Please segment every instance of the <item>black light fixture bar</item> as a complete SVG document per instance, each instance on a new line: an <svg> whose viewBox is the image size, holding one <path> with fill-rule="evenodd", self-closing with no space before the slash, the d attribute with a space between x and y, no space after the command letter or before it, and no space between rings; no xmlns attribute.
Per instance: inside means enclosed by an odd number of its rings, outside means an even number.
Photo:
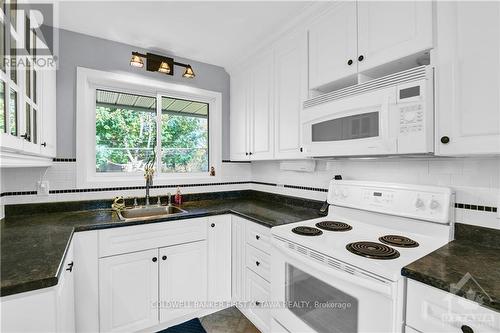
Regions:
<svg viewBox="0 0 500 333"><path fill-rule="evenodd" d="M145 66L142 59L146 59L146 71L159 72L164 74L173 75L174 73L174 66L184 67L185 69L183 76L187 78L191 78L196 77L190 65L174 61L173 58L150 53L143 54L143 53L133 51L132 54L132 58L130 62L132 66L141 68Z"/></svg>

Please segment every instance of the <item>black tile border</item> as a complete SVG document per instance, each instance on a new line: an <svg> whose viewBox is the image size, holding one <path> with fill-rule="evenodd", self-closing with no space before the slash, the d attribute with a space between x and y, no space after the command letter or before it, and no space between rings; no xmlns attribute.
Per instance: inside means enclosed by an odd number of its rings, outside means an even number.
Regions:
<svg viewBox="0 0 500 333"><path fill-rule="evenodd" d="M461 209L472 210L497 213L497 207L488 206L469 204L459 203L455 203L455 208Z"/></svg>
<svg viewBox="0 0 500 333"><path fill-rule="evenodd" d="M238 181L234 182L223 182L209 183L187 184L177 184L157 185L151 186L152 189L171 188L176 188L214 186L232 185L253 184L276 187L278 187L278 183L274 183L255 181ZM144 190L146 186L128 186L126 187L93 188L75 189L51 190L50 189L49 194L82 193L95 192L116 191L133 190ZM496 213L498 209L497 207L462 203L455 203L455 208L462 209ZM286 188L310 191L327 193L329 189L285 184L284 184L283 187ZM20 191L18 192L6 192L0 193L0 197L11 196L36 195L37 191Z"/></svg>
<svg viewBox="0 0 500 333"><path fill-rule="evenodd" d="M225 163L242 163L247 164L252 162L250 161L240 161L224 160L223 158L222 162Z"/></svg>
<svg viewBox="0 0 500 333"><path fill-rule="evenodd" d="M53 158L53 162L76 162L76 158Z"/></svg>

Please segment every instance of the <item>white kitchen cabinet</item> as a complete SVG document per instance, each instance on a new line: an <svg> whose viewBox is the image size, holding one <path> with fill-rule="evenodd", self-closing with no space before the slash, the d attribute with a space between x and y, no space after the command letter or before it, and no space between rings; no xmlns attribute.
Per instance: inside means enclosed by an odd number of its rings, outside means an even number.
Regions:
<svg viewBox="0 0 500 333"><path fill-rule="evenodd" d="M56 140L57 136L56 123L56 70L45 70L40 72L41 105L40 110L41 112L40 117L41 127L39 139L40 149L40 154L51 158L56 157Z"/></svg>
<svg viewBox="0 0 500 333"><path fill-rule="evenodd" d="M76 266L74 266L73 246L73 242L71 242L67 250L65 258L61 268L61 270L57 287L57 332L75 332L75 301L74 278Z"/></svg>
<svg viewBox="0 0 500 333"><path fill-rule="evenodd" d="M437 32L436 73L437 89L436 146L436 154L445 155L500 154L500 2L470 2L437 2Z"/></svg>
<svg viewBox="0 0 500 333"><path fill-rule="evenodd" d="M265 304L270 301L270 286L269 282L265 280L250 269L247 269L246 274L246 299L250 302L250 306L245 313L258 329L264 332L268 332L271 324L271 309Z"/></svg>
<svg viewBox="0 0 500 333"><path fill-rule="evenodd" d="M158 248L99 259L99 291L100 331L108 332L123 331L134 331L146 328L158 324L158 274Z"/></svg>
<svg viewBox="0 0 500 333"><path fill-rule="evenodd" d="M231 218L231 235L232 233L231 241L232 263L231 261L232 269L232 300L235 302L239 302L244 300L244 296L245 290L244 286L245 282L245 236L245 221L243 218L233 215Z"/></svg>
<svg viewBox="0 0 500 333"><path fill-rule="evenodd" d="M160 263L159 285L160 305L160 322L166 322L195 312L199 310L196 306L195 302L202 302L207 301L207 254L206 256L207 244L205 240L191 243L167 247L159 249Z"/></svg>
<svg viewBox="0 0 500 333"><path fill-rule="evenodd" d="M309 40L309 81L310 89L315 89L332 82L357 75L357 27L356 2L351 1L349 2L339 2L312 23L308 28Z"/></svg>
<svg viewBox="0 0 500 333"><path fill-rule="evenodd" d="M415 60L424 55L424 53L433 48L433 3L429 1L388 1L382 2L365 1L339 2L333 5L321 16L315 19L308 25L309 41L309 90L329 91L356 84L362 79L357 74L363 74L368 77L373 76L370 70L383 65L392 66L395 62L403 59L410 64L416 64ZM379 73L391 72L389 68ZM397 64L399 67L408 65Z"/></svg>
<svg viewBox="0 0 500 333"><path fill-rule="evenodd" d="M255 59L255 64L251 70L250 101L250 149L249 154L251 160L255 160L272 159L274 155L273 101L273 57L272 52L267 52Z"/></svg>
<svg viewBox="0 0 500 333"><path fill-rule="evenodd" d="M410 0L412 1L357 1L358 32L358 69L360 73L367 70L433 48L433 40L432 1Z"/></svg>
<svg viewBox="0 0 500 333"><path fill-rule="evenodd" d="M425 333L439 332L448 333L462 332L487 333L500 332L500 313L494 311L486 308L472 301L421 283L413 280L408 280L406 312L406 325L420 332Z"/></svg>
<svg viewBox="0 0 500 333"><path fill-rule="evenodd" d="M261 160L272 159L274 154L273 101L273 59L272 52L265 52L254 59L254 62L244 71L233 74L231 78L231 116L230 123L231 151L230 155L232 160Z"/></svg>
<svg viewBox="0 0 500 333"><path fill-rule="evenodd" d="M221 215L217 216L209 217L207 227L208 225L208 283L208 299L211 301L231 301L231 260L231 215Z"/></svg>
<svg viewBox="0 0 500 333"><path fill-rule="evenodd" d="M274 140L275 144L274 151L274 157L277 159L285 159L304 158L301 152L300 117L303 102L307 97L307 38L306 33L302 31L290 33L282 38L275 44L274 63Z"/></svg>
<svg viewBox="0 0 500 333"><path fill-rule="evenodd" d="M249 77L247 71L231 74L230 85L231 94L230 101L230 158L235 161L248 160L249 158L249 125L249 109L248 105L249 101Z"/></svg>

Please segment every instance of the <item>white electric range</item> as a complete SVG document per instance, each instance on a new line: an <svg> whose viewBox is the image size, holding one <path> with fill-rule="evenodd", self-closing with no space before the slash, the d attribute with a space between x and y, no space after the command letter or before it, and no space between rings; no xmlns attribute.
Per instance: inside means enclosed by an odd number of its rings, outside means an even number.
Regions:
<svg viewBox="0 0 500 333"><path fill-rule="evenodd" d="M328 194L329 212L326 217L271 228L272 237L271 300L276 302L272 310L273 322L272 332L333 332L346 333L369 332L402 332L404 324L404 295L406 279L401 276L401 268L446 244L453 238L453 218L454 195L449 188L428 186L352 181L331 180Z"/></svg>

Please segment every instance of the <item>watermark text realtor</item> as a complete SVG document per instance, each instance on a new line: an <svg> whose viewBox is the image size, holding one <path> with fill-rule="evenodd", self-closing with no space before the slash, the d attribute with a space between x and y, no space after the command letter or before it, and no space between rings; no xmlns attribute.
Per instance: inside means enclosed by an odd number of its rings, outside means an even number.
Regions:
<svg viewBox="0 0 500 333"><path fill-rule="evenodd" d="M53 28L55 25L54 4L42 1L30 2L20 2L14 3L10 1L5 1L3 8L3 15L0 17L3 22L5 33L5 56L2 60L5 67L11 70L26 70L33 66L40 70L53 70L57 69L58 40L58 29Z"/></svg>

